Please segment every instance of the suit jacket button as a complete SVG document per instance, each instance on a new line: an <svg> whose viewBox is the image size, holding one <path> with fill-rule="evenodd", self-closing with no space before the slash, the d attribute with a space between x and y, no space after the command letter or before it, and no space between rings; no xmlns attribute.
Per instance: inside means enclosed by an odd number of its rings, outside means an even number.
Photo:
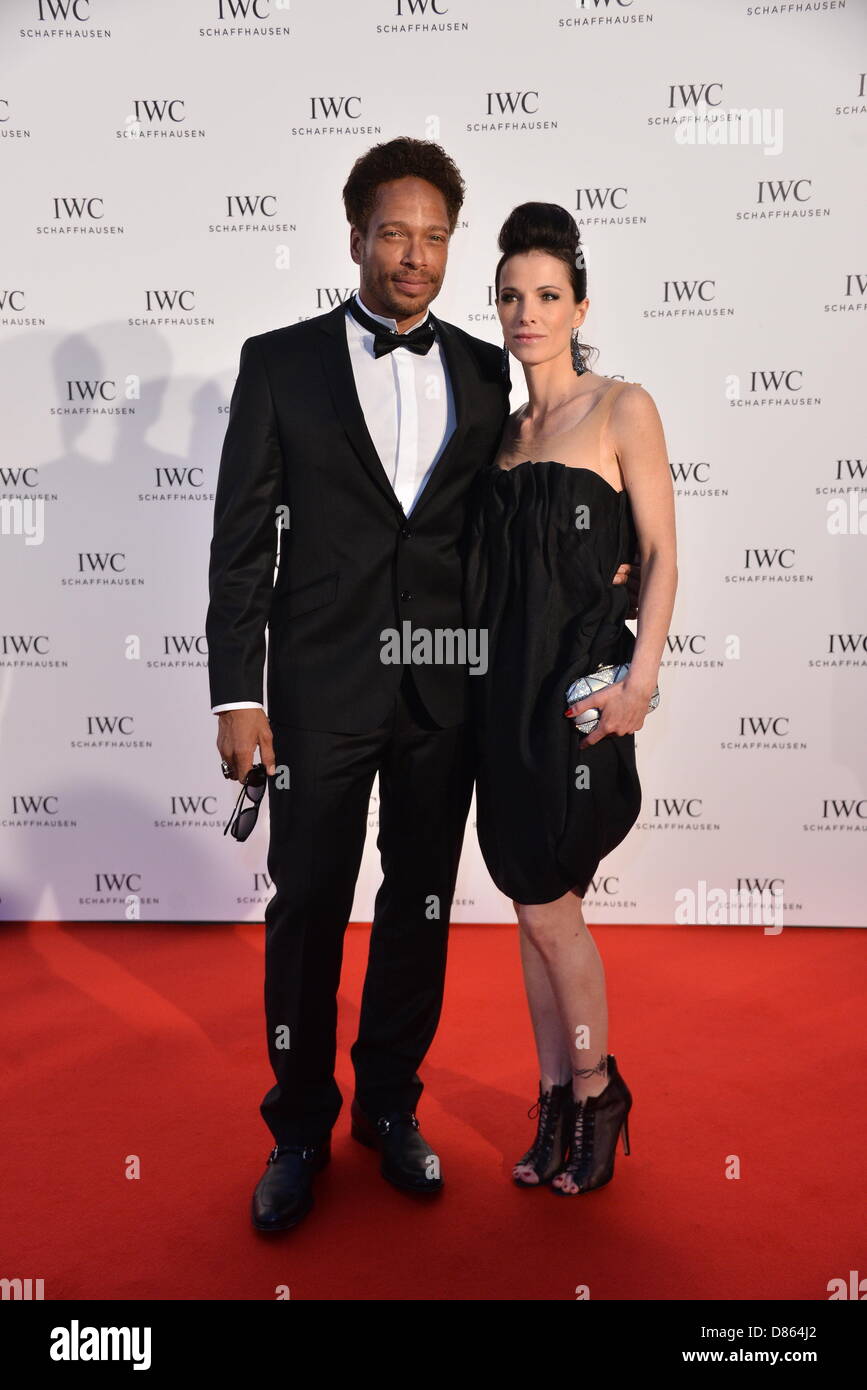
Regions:
<svg viewBox="0 0 867 1390"><path fill-rule="evenodd" d="M401 601L407 601L412 599L412 593L404 589L400 594Z"/></svg>
<svg viewBox="0 0 867 1390"><path fill-rule="evenodd" d="M402 526L400 535L405 539L410 538L413 534L411 530L408 526Z"/></svg>

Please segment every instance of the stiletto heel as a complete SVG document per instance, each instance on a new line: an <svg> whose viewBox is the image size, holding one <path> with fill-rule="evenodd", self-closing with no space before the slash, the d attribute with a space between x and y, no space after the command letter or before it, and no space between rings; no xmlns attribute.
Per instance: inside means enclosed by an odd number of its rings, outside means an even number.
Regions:
<svg viewBox="0 0 867 1390"><path fill-rule="evenodd" d="M535 1172L539 1181L533 1183L513 1173L513 1181L521 1187L537 1187L548 1183L558 1170L566 1154L568 1129L570 1124L571 1082L554 1086L550 1092L543 1091L540 1080L538 1099L528 1112L529 1118L538 1113L537 1133L533 1145L513 1167L530 1166Z"/></svg>
<svg viewBox="0 0 867 1390"><path fill-rule="evenodd" d="M618 1139L622 1134L624 1152L629 1155L628 1114L632 1104L632 1095L617 1069L615 1057L609 1053L607 1057L608 1082L602 1093L572 1103L572 1129L567 1159L555 1176L567 1175L577 1189L577 1193L556 1185L551 1189L559 1195L572 1196L603 1186L613 1178L615 1153Z"/></svg>

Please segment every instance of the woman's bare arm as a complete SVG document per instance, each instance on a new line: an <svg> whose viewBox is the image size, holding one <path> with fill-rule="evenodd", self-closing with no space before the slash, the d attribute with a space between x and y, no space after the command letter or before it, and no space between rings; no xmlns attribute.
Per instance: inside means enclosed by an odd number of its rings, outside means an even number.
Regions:
<svg viewBox="0 0 867 1390"><path fill-rule="evenodd" d="M637 638L630 666L629 682L636 690L649 696L655 687L672 615L678 575L677 569L674 494L663 426L654 400L644 387L629 382L613 403L609 427L629 497L638 537L642 580L639 600Z"/></svg>

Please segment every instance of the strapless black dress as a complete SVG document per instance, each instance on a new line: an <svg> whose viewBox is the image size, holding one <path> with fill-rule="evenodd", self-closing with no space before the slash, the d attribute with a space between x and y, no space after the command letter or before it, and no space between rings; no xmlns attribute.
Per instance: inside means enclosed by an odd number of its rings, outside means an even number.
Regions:
<svg viewBox="0 0 867 1390"><path fill-rule="evenodd" d="M626 624L628 588L611 582L617 567L635 556L636 533L627 491L617 491L596 471L545 461L524 461L504 471L495 464L480 471L471 489L465 559L465 609L468 626L487 630L487 671L470 677L477 763L476 784L477 836L488 872L500 891L522 904L551 902L573 889L584 897L601 859L622 841L638 817L641 801L633 735L609 735L581 751L574 722L564 716L566 688L572 680L605 664L630 660L636 639ZM580 785L579 765L587 767L586 785Z"/></svg>

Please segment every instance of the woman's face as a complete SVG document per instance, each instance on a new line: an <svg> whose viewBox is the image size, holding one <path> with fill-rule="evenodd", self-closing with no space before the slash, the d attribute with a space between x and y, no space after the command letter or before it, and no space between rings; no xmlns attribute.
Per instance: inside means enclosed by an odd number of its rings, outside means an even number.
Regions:
<svg viewBox="0 0 867 1390"><path fill-rule="evenodd" d="M497 306L505 342L511 353L523 363L534 365L570 351L572 329L582 323L589 305L589 297L576 304L567 268L561 260L543 251L531 251L510 256L501 269Z"/></svg>

